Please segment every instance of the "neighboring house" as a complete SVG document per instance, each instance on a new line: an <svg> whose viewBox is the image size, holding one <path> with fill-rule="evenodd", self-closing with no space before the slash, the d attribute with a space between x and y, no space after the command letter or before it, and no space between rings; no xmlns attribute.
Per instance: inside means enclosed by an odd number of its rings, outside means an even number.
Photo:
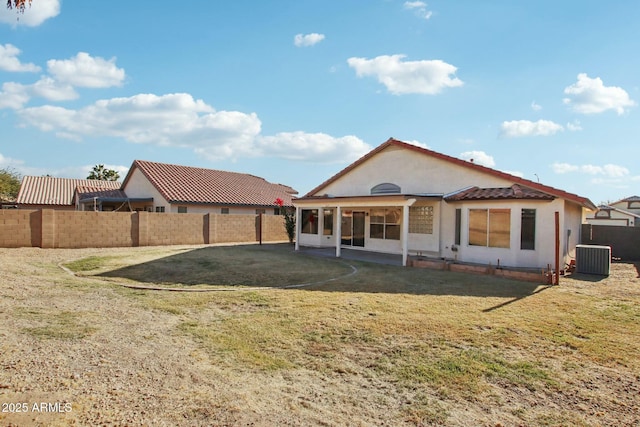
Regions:
<svg viewBox="0 0 640 427"><path fill-rule="evenodd" d="M91 188L97 191L104 191L119 190L121 182L93 180L60 178L45 176L24 176L21 182L21 186L16 201L16 205L21 209L42 209L73 210L77 209L76 188Z"/></svg>
<svg viewBox="0 0 640 427"><path fill-rule="evenodd" d="M632 196L607 205L599 205L597 211L589 215L586 219L588 224L597 225L636 227L640 227L640 197L636 196Z"/></svg>
<svg viewBox="0 0 640 427"><path fill-rule="evenodd" d="M237 214L279 214L279 209L274 205L277 198L282 199L285 206L292 206L292 196L298 192L289 186L271 183L262 178L248 174L168 164L147 161L135 160L123 182L122 189L127 196L137 198L149 198L144 210L156 212Z"/></svg>
<svg viewBox="0 0 640 427"><path fill-rule="evenodd" d="M390 139L302 197L294 200L297 212L296 246L335 247L337 257L343 247L403 255L404 266L410 253L468 262L517 267L538 268L555 267L555 253L557 239L563 269L575 251L586 210L596 210L595 205L586 198L486 167L395 140ZM556 238L555 216L558 211L559 239Z"/></svg>
<svg viewBox="0 0 640 427"><path fill-rule="evenodd" d="M74 194L75 205L77 210L86 211L144 211L149 204L153 202L153 199L149 197L137 198L129 198L124 191L120 189L116 189L100 187L78 186ZM118 183L118 188L121 184L122 183Z"/></svg>

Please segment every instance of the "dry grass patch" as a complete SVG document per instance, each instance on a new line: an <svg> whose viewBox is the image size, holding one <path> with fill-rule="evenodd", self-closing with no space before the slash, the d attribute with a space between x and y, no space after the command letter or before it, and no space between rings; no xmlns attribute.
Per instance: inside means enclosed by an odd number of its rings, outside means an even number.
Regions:
<svg viewBox="0 0 640 427"><path fill-rule="evenodd" d="M269 414L269 421L294 420L292 424L308 424L469 425L635 425L640 421L640 279L633 265L616 265L610 278L565 277L558 288L483 276L351 262L358 274L342 261L295 254L287 244L274 246L200 247L191 250L153 249L113 254L97 254L66 265L111 287L116 283L135 283L191 289L195 286L219 287L225 291L203 293L142 291L115 287L114 296L147 316L164 319L172 327L167 339L190 339L199 350L192 351L184 363L205 366L201 376L211 379L228 399L218 399L207 415L198 415L230 424L260 424L260 414ZM147 332L151 346L172 346L161 333ZM69 318L70 325L84 325L81 312ZM313 284L299 289L279 289L281 285ZM153 358L153 350L139 348ZM43 316L41 311L23 316Z"/></svg>
<svg viewBox="0 0 640 427"><path fill-rule="evenodd" d="M72 339L82 339L95 332L97 328L93 326L95 323L95 319L92 313L72 311L60 311L52 309L17 308L14 313L24 326L20 327L22 331L38 338L67 340Z"/></svg>

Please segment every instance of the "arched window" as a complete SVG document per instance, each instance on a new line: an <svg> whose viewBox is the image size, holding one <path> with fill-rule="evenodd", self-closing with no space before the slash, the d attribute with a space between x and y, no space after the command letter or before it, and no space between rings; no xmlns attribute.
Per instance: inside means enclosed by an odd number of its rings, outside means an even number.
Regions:
<svg viewBox="0 0 640 427"><path fill-rule="evenodd" d="M381 183L371 188L371 193L372 195L379 194L398 194L401 192L401 188L397 185L392 183Z"/></svg>

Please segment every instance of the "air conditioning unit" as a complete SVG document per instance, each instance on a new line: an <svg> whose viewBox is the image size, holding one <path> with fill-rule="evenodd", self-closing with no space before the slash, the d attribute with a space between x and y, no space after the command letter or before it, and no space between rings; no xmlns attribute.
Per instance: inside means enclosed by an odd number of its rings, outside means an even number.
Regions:
<svg viewBox="0 0 640 427"><path fill-rule="evenodd" d="M611 254L611 246L587 245L576 245L576 272L581 273L607 276L610 274Z"/></svg>

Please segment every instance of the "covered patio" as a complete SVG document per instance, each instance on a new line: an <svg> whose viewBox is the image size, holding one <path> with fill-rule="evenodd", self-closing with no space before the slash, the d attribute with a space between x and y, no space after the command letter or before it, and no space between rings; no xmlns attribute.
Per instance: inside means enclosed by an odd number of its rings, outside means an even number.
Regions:
<svg viewBox="0 0 640 427"><path fill-rule="evenodd" d="M401 265L406 266L410 252L428 253L433 256L439 256L439 208L442 194L422 194L418 195L394 194L374 194L363 196L334 197L330 196L313 196L296 199L294 203L296 207L296 251L302 247L331 248L335 257L341 257L347 249L350 253L363 252L374 254L379 253L385 256L398 255Z"/></svg>

